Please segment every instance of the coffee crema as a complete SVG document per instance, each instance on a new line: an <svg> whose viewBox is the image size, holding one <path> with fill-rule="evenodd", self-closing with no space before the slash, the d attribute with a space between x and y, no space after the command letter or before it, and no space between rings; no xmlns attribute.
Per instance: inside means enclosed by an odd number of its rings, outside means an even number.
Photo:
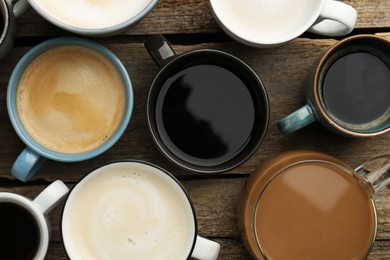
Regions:
<svg viewBox="0 0 390 260"><path fill-rule="evenodd" d="M287 168L273 178L263 191L258 201L254 220L255 232L260 248L267 259L361 259L365 257L371 247L375 234L376 227L374 206L371 197L355 176L349 174L335 165L323 162L304 162Z"/></svg>
<svg viewBox="0 0 390 260"><path fill-rule="evenodd" d="M17 111L25 129L38 143L50 150L61 153L70 154L88 152L102 145L118 128L124 114L125 104L125 89L120 74L112 63L100 54L84 47L76 46L63 46L54 48L42 54L33 60L24 71L19 82L16 100Z"/></svg>
<svg viewBox="0 0 390 260"><path fill-rule="evenodd" d="M309 17L313 16L313 11L316 7L319 8L320 1L304 0L247 0L243 1L239 0L212 0L216 10L220 10L217 15L229 30L239 33L249 40L262 39L265 41L276 39L283 39L295 33L297 29L302 28L307 22Z"/></svg>
<svg viewBox="0 0 390 260"><path fill-rule="evenodd" d="M152 0L139 0L135 1L131 0L117 0L113 1L97 0L69 0L65 1L49 0L33 0L39 7L41 9L50 16L59 21L71 26L88 29L96 29L107 28L115 26L125 22L131 19L141 12L150 4Z"/></svg>
<svg viewBox="0 0 390 260"><path fill-rule="evenodd" d="M72 259L185 259L189 256L195 235L194 217L188 200L176 182L168 176L153 167L138 163L125 162L116 163L103 167L92 173L80 182L72 192L65 206L62 224L63 236L67 252Z"/></svg>

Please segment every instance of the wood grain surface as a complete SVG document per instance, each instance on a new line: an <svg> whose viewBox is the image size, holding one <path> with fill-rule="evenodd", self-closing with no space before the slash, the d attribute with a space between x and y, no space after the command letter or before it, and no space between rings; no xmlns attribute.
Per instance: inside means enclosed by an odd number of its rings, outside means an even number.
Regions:
<svg viewBox="0 0 390 260"><path fill-rule="evenodd" d="M33 198L51 182L58 179L63 180L70 188L83 176L94 169L115 160L128 159L144 160L159 165L178 177L188 191L195 207L198 220L199 235L221 242L221 251L219 259L251 259L241 240L236 223L236 209L240 192L249 174L259 165L267 159L283 151L295 149L311 149L321 151L334 156L354 167L378 155L390 153L390 134L369 138L355 139L338 136L328 131L317 122L290 135L282 135L276 128L277 121L305 104L303 86L308 73L315 59L343 37L332 39L307 33L283 46L270 49L258 49L247 47L232 40L220 30L213 19L207 0L160 0L154 10L135 27L117 36L93 39L113 51L120 59L127 69L131 78L135 94L135 104L131 121L126 131L121 138L113 147L103 154L87 161L75 163L64 163L47 160L36 176L30 182L22 183L11 176L10 171L13 163L25 146L16 134L9 120L6 107L6 94L8 80L17 62L32 47L46 39L73 34L55 27L38 15L34 10L30 10L18 20L17 38L14 47L8 56L0 62L0 191L14 192L28 197ZM270 99L271 118L265 139L255 154L242 165L231 171L220 175L198 175L184 171L171 163L160 154L152 141L147 128L145 110L146 99L150 85L158 70L142 44L148 36L157 33L165 34L177 54L200 48L211 48L225 51L237 56L253 68L265 85ZM357 8L358 18L356 28L351 34L378 34L390 40L390 0L349 0L345 2ZM369 259L390 259L390 187L385 187L375 195L378 212L378 235ZM47 259L66 259L61 241L60 226L61 205L50 213L50 220L52 229L51 238Z"/></svg>

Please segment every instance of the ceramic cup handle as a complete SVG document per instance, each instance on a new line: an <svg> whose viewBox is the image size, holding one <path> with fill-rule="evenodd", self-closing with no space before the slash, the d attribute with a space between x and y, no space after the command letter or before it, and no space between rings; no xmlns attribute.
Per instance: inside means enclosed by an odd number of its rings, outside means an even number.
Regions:
<svg viewBox="0 0 390 260"><path fill-rule="evenodd" d="M45 158L34 152L34 151L27 147L22 152L16 160L11 170L12 175L18 179L24 182L25 182L32 178L40 167L41 167L45 160Z"/></svg>
<svg viewBox="0 0 390 260"><path fill-rule="evenodd" d="M209 240L199 236L197 236L195 247L192 254L192 257L196 259L203 260L216 260L219 254L220 248L220 244L216 242Z"/></svg>
<svg viewBox="0 0 390 260"><path fill-rule="evenodd" d="M314 33L327 36L342 36L350 33L354 28L356 23L357 17L357 11L351 6L339 1L332 0L328 0L325 4L317 21L308 31Z"/></svg>
<svg viewBox="0 0 390 260"><path fill-rule="evenodd" d="M315 113L311 107L307 104L306 105L289 115L279 121L277 125L279 129L282 133L287 134L291 133L312 123L317 120Z"/></svg>
<svg viewBox="0 0 390 260"><path fill-rule="evenodd" d="M17 18L21 16L28 10L30 6L27 0L12 0L13 10L13 14L14 12L15 17L18 17Z"/></svg>
<svg viewBox="0 0 390 260"><path fill-rule="evenodd" d="M154 35L156 36L149 37L146 41L144 45L150 55L155 62L159 67L160 68L164 67L168 62L176 56L175 53L166 39L161 35Z"/></svg>
<svg viewBox="0 0 390 260"><path fill-rule="evenodd" d="M51 211L61 200L69 191L68 187L62 182L62 181L58 180L51 184L36 197L33 201L34 205L35 204L42 214L45 214Z"/></svg>

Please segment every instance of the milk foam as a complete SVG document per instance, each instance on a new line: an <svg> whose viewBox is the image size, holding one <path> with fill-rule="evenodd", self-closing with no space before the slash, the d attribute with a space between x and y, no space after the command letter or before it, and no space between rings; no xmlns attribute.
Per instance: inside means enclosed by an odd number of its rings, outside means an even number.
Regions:
<svg viewBox="0 0 390 260"><path fill-rule="evenodd" d="M82 47L72 46L66 46L51 49L34 60L23 73L19 83L16 103L19 116L25 128L34 139L43 146L54 151L64 153L80 153L92 150L104 143L116 130L122 120L125 104L125 92L123 83L118 71L108 60L101 55L91 50Z"/></svg>
<svg viewBox="0 0 390 260"><path fill-rule="evenodd" d="M53 0L34 0L35 3L47 14L66 24L80 28L93 29L105 28L114 26L124 22L134 17L145 9L151 2L151 0L67 0L63 1Z"/></svg>
<svg viewBox="0 0 390 260"><path fill-rule="evenodd" d="M64 211L63 228L66 247L72 259L185 259L188 255L191 248L194 235L193 218L190 207L185 198L177 189L172 189L170 182L177 186L169 177L156 174L156 170L152 167L136 163L117 163L102 168L79 183L70 196Z"/></svg>
<svg viewBox="0 0 390 260"><path fill-rule="evenodd" d="M320 7L321 1L312 0L230 0L210 0L218 17L227 28L238 35L253 41L260 40L264 41L283 38L296 32L296 30L306 23L307 19L312 16L313 12Z"/></svg>

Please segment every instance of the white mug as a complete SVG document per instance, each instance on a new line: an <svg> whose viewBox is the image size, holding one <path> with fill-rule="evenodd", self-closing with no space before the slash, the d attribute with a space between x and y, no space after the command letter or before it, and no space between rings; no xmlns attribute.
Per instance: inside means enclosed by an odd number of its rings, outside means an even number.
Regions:
<svg viewBox="0 0 390 260"><path fill-rule="evenodd" d="M1 222L0 226L1 230L0 235L1 247L0 254L0 259L25 259L44 260L49 244L49 227L46 213L47 215L61 200L68 192L69 190L63 182L57 180L51 184L44 190L33 200L17 194L6 192L0 192L0 196Z"/></svg>
<svg viewBox="0 0 390 260"><path fill-rule="evenodd" d="M318 34L328 36L340 36L348 34L352 31L355 25L357 17L357 13L355 9L349 5L335 0L264 0L260 1L256 0L249 0L245 1L235 0L210 0L211 10L216 21L223 30L231 37L239 42L249 46L262 48L275 47L290 41L307 31Z"/></svg>
<svg viewBox="0 0 390 260"><path fill-rule="evenodd" d="M130 1L126 0L104 1L66 0L68 1L44 0L19 0L18 4L20 11L15 14L23 13L30 6L45 19L55 25L63 29L80 35L100 37L118 34L131 28L137 24L141 20L153 9L159 0L144 0ZM15 0L6 0L10 2Z"/></svg>
<svg viewBox="0 0 390 260"><path fill-rule="evenodd" d="M213 260L217 259L221 246L216 242L203 238L197 234L197 223L194 208L187 193L175 177L163 169L149 163L138 161L122 161L109 164L99 168L86 175L72 190L66 201L62 215L61 231L65 250L71 260L94 259L184 259L194 258L204 260Z"/></svg>

